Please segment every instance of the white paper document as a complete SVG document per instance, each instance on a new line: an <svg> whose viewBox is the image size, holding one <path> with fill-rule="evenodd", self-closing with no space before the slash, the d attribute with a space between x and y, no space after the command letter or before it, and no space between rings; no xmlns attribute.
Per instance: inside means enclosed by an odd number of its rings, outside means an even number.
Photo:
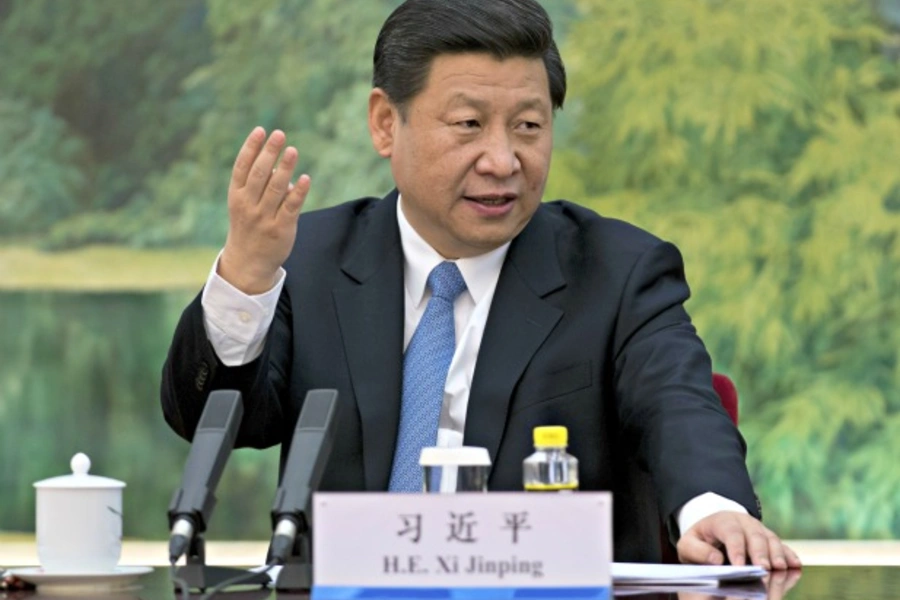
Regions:
<svg viewBox="0 0 900 600"><path fill-rule="evenodd" d="M611 570L614 586L676 586L680 585L713 586L725 583L742 583L758 581L768 573L764 568L756 566L715 566L629 563L613 562Z"/></svg>

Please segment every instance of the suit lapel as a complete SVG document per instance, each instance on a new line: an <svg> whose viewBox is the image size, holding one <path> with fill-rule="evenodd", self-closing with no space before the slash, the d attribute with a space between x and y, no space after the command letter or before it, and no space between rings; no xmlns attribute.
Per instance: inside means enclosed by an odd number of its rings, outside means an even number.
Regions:
<svg viewBox="0 0 900 600"><path fill-rule="evenodd" d="M513 390L533 356L563 315L563 311L546 302L543 298L566 285L559 266L554 230L544 211L539 208L525 230L512 242L498 282L477 359L467 410L464 438L465 445L486 447L494 461L504 432Z"/></svg>
<svg viewBox="0 0 900 600"><path fill-rule="evenodd" d="M399 418L401 392L404 308L403 259L396 217L397 194L395 192L371 206L370 211L359 216L359 231L354 235L341 267L350 282L335 289L333 294L352 384L361 420L366 490L387 490Z"/></svg>

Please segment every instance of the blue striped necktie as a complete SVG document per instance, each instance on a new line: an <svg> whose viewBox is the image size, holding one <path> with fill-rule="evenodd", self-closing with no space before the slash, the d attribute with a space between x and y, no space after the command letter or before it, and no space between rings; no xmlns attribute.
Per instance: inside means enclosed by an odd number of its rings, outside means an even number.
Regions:
<svg viewBox="0 0 900 600"><path fill-rule="evenodd" d="M431 271L427 280L432 295L404 355L401 414L389 488L390 492L420 492L423 487L423 475L417 462L422 448L435 445L448 370L455 350L454 301L467 287L456 263L442 262Z"/></svg>

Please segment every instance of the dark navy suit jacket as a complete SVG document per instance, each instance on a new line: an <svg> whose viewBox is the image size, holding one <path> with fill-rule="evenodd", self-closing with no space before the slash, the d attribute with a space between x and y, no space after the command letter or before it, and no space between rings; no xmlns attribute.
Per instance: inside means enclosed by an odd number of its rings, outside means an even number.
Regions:
<svg viewBox="0 0 900 600"><path fill-rule="evenodd" d="M678 249L636 228L564 201L543 203L525 229L512 242L498 282L477 359L468 406L463 443L487 448L493 461L489 489L522 490L521 461L532 452L532 429L540 424L568 426L571 453L578 457L581 490L611 490L614 495L614 556L617 561L659 561L659 518L671 524L678 507L707 490L742 503L752 514L760 516L745 464L745 443L721 407L712 387L710 358L682 306L689 294ZM178 326L163 372L162 404L166 420L179 435L191 439L210 390L232 388L242 390L246 409L237 445L266 447L281 443L283 461L303 399L309 389L332 388L339 390L339 431L322 485L327 490L387 490L400 411L404 315L403 258L396 216L397 193L382 199L364 199L300 216L296 245L285 265L288 275L262 355L249 365L229 369L218 360L206 336L199 297L187 307Z"/></svg>

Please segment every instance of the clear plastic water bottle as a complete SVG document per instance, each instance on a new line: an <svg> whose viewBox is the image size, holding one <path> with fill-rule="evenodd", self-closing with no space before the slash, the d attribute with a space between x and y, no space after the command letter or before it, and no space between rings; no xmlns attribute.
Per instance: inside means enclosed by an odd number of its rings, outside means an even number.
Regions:
<svg viewBox="0 0 900 600"><path fill-rule="evenodd" d="M535 448L535 452L523 461L523 482L525 491L551 492L570 491L578 490L578 459L566 452L568 441L568 432L566 427L560 426L544 426L534 428L533 435Z"/></svg>

